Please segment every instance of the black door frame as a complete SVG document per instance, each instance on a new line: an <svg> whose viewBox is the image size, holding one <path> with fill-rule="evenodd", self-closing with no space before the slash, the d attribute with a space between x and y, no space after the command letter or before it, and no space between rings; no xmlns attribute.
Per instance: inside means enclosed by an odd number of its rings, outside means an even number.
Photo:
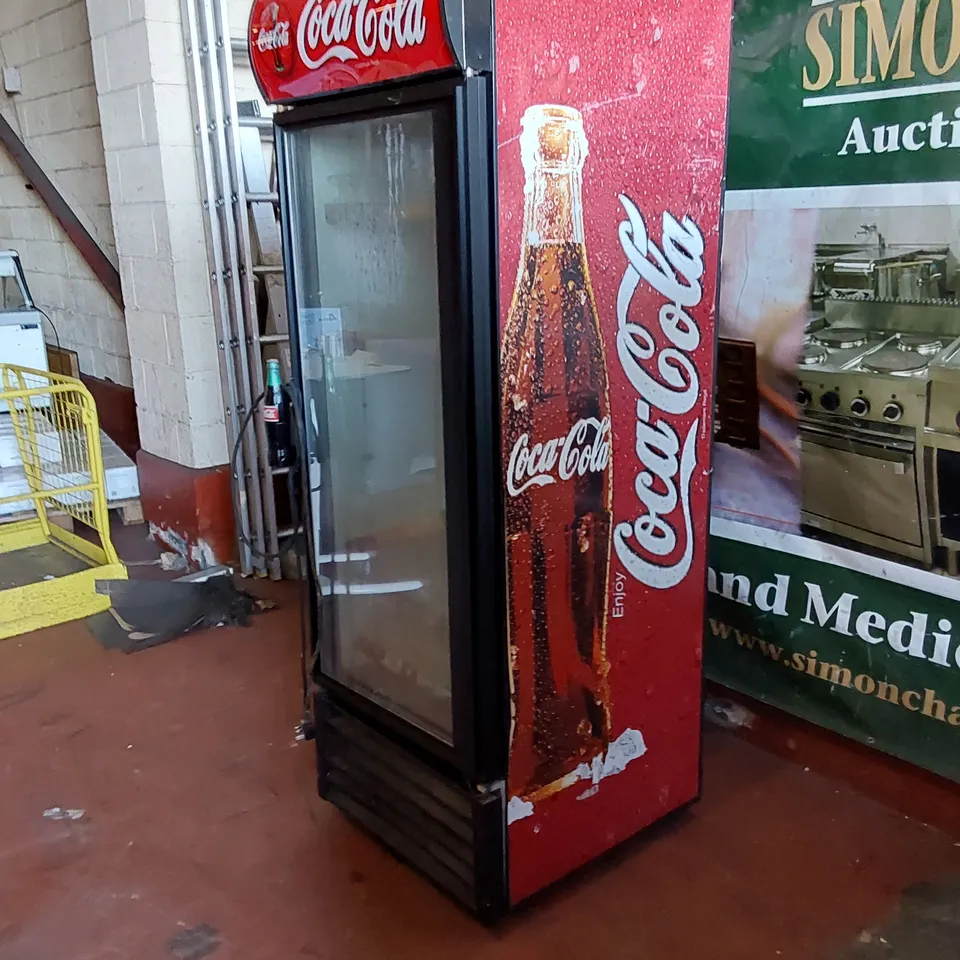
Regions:
<svg viewBox="0 0 960 960"><path fill-rule="evenodd" d="M293 375L296 385L302 384L291 213L290 138L295 132L334 123L395 115L428 108L435 111L438 267L442 361L453 731L452 746L350 688L319 668L325 659L323 639L333 636L332 604L319 596L310 560L310 607L312 646L316 650L314 680L325 693L396 740L473 785L505 779L509 731L509 705L499 409L499 329L496 212L496 153L492 79L487 75L472 75L338 95L278 113L275 119ZM321 489L321 511L330 517L329 506Z"/></svg>

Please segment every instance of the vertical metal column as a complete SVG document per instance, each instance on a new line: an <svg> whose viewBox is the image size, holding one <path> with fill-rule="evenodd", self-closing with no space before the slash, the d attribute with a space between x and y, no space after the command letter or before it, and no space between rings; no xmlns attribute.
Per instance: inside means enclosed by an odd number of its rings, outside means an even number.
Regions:
<svg viewBox="0 0 960 960"><path fill-rule="evenodd" d="M251 363L249 329L257 323L248 277L249 254L243 255L240 236L246 231L246 204L236 165L234 87L230 49L223 32L226 18L222 3L212 0L183 0L202 172L205 207L207 211L215 306L219 328L220 365L227 410L228 436L232 454L243 422L263 388L260 362ZM246 429L240 441L241 463L230 465L238 492L241 569L244 575L268 572L265 503L273 516L273 491L265 496L265 444L261 426ZM280 564L273 560L270 572L277 577Z"/></svg>
<svg viewBox="0 0 960 960"><path fill-rule="evenodd" d="M264 392L264 367L260 337L250 233L249 205L241 157L239 120L233 62L233 49L229 34L228 0L206 0L211 7L217 34L217 63L221 82L218 87L225 115L224 137L232 187L231 195L233 227L239 263L238 278L241 284L244 361L247 367L254 399ZM269 465L268 446L263 417L253 416L257 452L256 475L260 488L263 528L269 560L266 565L273 580L281 576L275 499L274 474Z"/></svg>

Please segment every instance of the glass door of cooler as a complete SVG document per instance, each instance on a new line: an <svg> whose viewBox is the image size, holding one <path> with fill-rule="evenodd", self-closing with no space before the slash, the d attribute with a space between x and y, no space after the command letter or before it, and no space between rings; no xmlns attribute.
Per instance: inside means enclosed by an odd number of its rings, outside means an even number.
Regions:
<svg viewBox="0 0 960 960"><path fill-rule="evenodd" d="M315 571L320 608L320 669L324 675L448 744L453 744L451 657L451 580L460 558L451 555L451 460L449 410L451 370L449 332L456 328L456 283L455 172L451 158L452 108L441 101L384 115L350 116L283 131L300 373L310 468Z"/></svg>

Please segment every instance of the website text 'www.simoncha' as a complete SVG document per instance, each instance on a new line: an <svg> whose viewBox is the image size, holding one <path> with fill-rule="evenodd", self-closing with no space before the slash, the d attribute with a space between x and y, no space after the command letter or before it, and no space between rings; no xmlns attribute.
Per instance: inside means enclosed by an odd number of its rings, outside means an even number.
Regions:
<svg viewBox="0 0 960 960"><path fill-rule="evenodd" d="M709 629L714 638L734 642L742 649L814 680L850 689L865 696L874 697L911 712L920 713L930 718L955 726L960 726L960 706L950 705L938 697L935 689L926 688L922 690L904 689L896 684L875 678L867 673L854 674L849 668L820 659L815 649L802 653L789 651L784 647L750 635L724 622L709 617Z"/></svg>

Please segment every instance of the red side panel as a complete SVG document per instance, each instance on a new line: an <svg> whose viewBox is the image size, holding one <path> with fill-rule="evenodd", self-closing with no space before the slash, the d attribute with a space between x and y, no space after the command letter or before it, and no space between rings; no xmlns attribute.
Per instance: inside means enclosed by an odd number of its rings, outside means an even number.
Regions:
<svg viewBox="0 0 960 960"><path fill-rule="evenodd" d="M699 790L701 647L704 613L718 248L726 127L731 1L669 0L653 3L570 4L567 0L496 0L496 46L505 499L507 503L513 711L509 856L511 901L518 902L695 798ZM582 157L583 254L569 244L544 253L543 230L562 230L579 242L565 205L579 203L576 186L556 186L557 171ZM525 194L524 149L528 168L537 161L550 182ZM545 125L538 141L521 137L523 116ZM545 214L525 207L527 199L557 206Z"/></svg>
<svg viewBox="0 0 960 960"><path fill-rule="evenodd" d="M259 0L254 1L249 28L250 60L267 103L288 103L340 90L418 75L455 66L456 60L448 39L441 0Z"/></svg>

